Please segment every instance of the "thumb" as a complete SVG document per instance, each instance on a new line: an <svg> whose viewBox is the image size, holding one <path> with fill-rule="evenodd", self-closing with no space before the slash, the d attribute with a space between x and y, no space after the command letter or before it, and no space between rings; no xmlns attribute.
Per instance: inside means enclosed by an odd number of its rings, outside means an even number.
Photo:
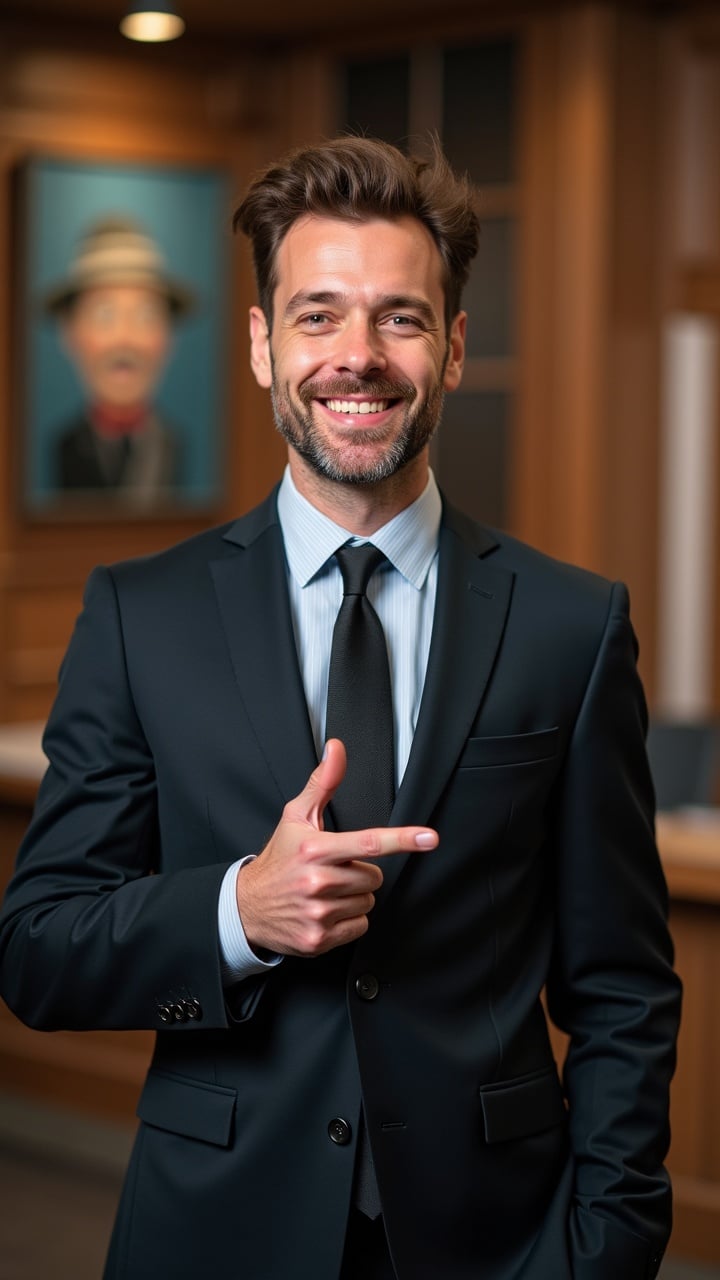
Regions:
<svg viewBox="0 0 720 1280"><path fill-rule="evenodd" d="M347 760L344 744L337 738L327 740L322 760L310 776L304 790L297 798L292 807L297 818L310 824L319 830L323 829L323 812L345 775Z"/></svg>

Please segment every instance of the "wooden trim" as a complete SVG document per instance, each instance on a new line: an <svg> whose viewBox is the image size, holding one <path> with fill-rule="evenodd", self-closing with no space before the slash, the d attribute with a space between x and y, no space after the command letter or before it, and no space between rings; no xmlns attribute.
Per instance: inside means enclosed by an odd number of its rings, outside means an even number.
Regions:
<svg viewBox="0 0 720 1280"><path fill-rule="evenodd" d="M676 309L720 318L720 262L705 262L701 263L687 264L681 269L677 283Z"/></svg>
<svg viewBox="0 0 720 1280"><path fill-rule="evenodd" d="M602 563L605 486L606 373L610 264L609 193L612 187L611 156L613 96L613 12L586 5L530 25L525 58L522 116L522 230L520 256L521 377L512 468L516 479L512 517L513 529L543 550L597 569Z"/></svg>
<svg viewBox="0 0 720 1280"><path fill-rule="evenodd" d="M669 1253L717 1265L720 1258L720 1184L676 1173L673 1177L673 1199L674 1223Z"/></svg>

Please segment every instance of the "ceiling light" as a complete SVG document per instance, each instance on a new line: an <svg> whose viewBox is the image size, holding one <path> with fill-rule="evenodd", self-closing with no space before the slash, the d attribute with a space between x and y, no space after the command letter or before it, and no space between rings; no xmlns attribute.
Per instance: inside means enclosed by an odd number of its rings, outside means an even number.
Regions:
<svg viewBox="0 0 720 1280"><path fill-rule="evenodd" d="M131 6L120 24L121 33L130 39L146 42L159 42L172 40L182 35L185 29L185 23L171 5L158 3L153 0L147 0L146 4L139 3Z"/></svg>

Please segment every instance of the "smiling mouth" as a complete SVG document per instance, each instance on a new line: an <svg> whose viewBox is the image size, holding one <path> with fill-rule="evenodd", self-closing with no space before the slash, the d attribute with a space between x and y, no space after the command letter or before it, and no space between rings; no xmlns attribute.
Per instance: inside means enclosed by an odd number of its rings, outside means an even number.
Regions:
<svg viewBox="0 0 720 1280"><path fill-rule="evenodd" d="M331 399L321 401L331 411L343 414L354 415L378 414L384 412L398 401L388 399L378 400L356 400Z"/></svg>

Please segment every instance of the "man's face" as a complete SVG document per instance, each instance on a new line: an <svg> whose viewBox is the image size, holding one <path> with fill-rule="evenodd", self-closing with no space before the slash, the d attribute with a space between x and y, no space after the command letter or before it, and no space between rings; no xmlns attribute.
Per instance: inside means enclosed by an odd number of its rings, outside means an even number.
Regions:
<svg viewBox="0 0 720 1280"><path fill-rule="evenodd" d="M465 315L460 312L446 333L440 255L429 231L413 218L356 222L308 215L294 224L279 246L272 335L268 333L264 315L257 307L251 310L252 366L260 386L271 388L276 421L293 454L326 479L350 484L371 484L388 478L425 451L440 418L444 390L453 390L460 382L464 350Z"/></svg>
<svg viewBox="0 0 720 1280"><path fill-rule="evenodd" d="M113 409L126 409L149 404L165 364L170 347L171 323L167 301L152 289L126 285L91 288L79 295L63 323L63 337L66 348L91 399L96 404Z"/></svg>

